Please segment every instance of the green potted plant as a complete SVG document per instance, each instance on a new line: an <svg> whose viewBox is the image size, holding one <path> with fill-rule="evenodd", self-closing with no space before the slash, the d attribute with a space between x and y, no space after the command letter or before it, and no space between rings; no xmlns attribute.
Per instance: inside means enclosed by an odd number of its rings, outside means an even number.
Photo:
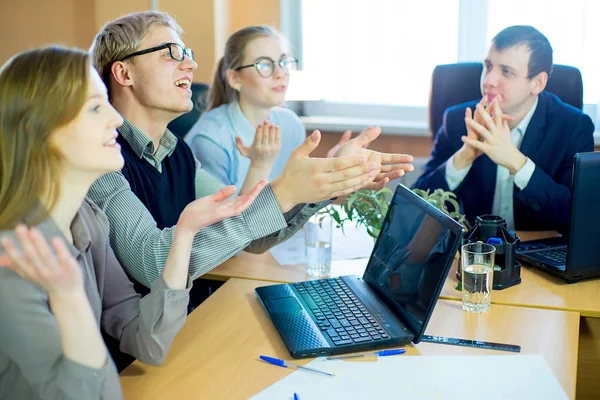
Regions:
<svg viewBox="0 0 600 400"><path fill-rule="evenodd" d="M390 202L393 195L391 190L386 187L377 191L365 189L356 191L345 198L339 207L330 206L323 209L320 213L322 219L329 216L335 221L337 227L343 230L344 222L348 221L353 222L358 226L364 225L368 234L372 237L376 239L382 226ZM460 212L460 208L455 193L438 189L431 193L429 190L413 189L413 192L423 198L428 202L462 224L465 218Z"/></svg>
<svg viewBox="0 0 600 400"><path fill-rule="evenodd" d="M386 187L377 191L366 189L357 190L345 198L339 207L329 206L320 211L321 220L329 215L335 222L337 228L344 229L344 223L347 221L354 222L357 227L363 225L366 229L368 234L375 239L378 237L381 228L390 202L393 195L392 191Z"/></svg>
<svg viewBox="0 0 600 400"><path fill-rule="evenodd" d="M419 196L425 199L426 201L442 211L446 214L460 223L464 225L465 217L464 215L460 213L460 207L456 196L453 192L444 190L439 188L430 193L430 189L424 190L415 188L411 190Z"/></svg>

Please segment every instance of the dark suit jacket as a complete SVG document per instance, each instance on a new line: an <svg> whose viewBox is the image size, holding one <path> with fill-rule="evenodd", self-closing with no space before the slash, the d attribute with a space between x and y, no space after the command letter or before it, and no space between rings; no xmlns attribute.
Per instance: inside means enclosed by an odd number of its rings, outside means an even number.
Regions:
<svg viewBox="0 0 600 400"><path fill-rule="evenodd" d="M565 233L569 223L573 166L575 153L594 151L593 131L594 126L590 118L578 109L564 103L557 96L543 91L539 96L538 105L526 130L520 150L535 163L536 168L526 188L521 190L514 186L514 208L515 228L521 230L558 230ZM445 177L446 162L463 144L460 137L467 134L464 119L465 109L470 106L473 110L477 102L470 102L448 108L444 113L443 122L437 134L429 160L414 187L433 190L439 188L449 190ZM491 213L496 182L497 166L484 154L475 160L468 174L463 181L454 191L461 202L461 206L469 222L474 223L477 216Z"/></svg>

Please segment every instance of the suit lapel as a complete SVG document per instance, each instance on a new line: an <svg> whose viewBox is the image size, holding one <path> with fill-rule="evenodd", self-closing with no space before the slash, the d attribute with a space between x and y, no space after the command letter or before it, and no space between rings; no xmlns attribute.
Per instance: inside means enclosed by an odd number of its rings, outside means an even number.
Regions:
<svg viewBox="0 0 600 400"><path fill-rule="evenodd" d="M549 103L548 95L544 92L539 95L537 107L535 111L524 135L520 150L523 154L531 159L535 162L535 156L539 147L542 143L544 136L546 121L547 110Z"/></svg>
<svg viewBox="0 0 600 400"><path fill-rule="evenodd" d="M491 213L495 190L496 181L497 177L497 166L487 155L483 155L479 157L481 164L482 180L481 178L482 185L481 189L482 191L480 195L482 197L481 205L487 209L480 211L481 214L486 213Z"/></svg>

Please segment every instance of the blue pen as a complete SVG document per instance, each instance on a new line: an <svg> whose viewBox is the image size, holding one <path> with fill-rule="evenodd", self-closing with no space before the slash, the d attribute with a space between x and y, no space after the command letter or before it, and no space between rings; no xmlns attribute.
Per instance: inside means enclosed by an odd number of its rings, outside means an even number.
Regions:
<svg viewBox="0 0 600 400"><path fill-rule="evenodd" d="M294 394L294 400L300 400L299 396L295 393Z"/></svg>
<svg viewBox="0 0 600 400"><path fill-rule="evenodd" d="M366 353L346 355L330 357L325 358L328 360L344 359L351 358L364 357L372 355L376 355L381 357L386 356L391 356L395 355L404 354L406 350L404 349L391 349L389 350L384 350Z"/></svg>
<svg viewBox="0 0 600 400"><path fill-rule="evenodd" d="M335 376L334 374L323 371L308 367L292 363L279 359L267 356L260 355L260 359L274 365L283 367L287 368L307 370L316 373L323 374L329 376Z"/></svg>

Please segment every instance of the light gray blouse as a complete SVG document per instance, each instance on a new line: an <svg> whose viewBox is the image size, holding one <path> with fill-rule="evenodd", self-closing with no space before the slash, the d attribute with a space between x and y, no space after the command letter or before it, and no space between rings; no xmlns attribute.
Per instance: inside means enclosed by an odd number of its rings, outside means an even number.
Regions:
<svg viewBox="0 0 600 400"><path fill-rule="evenodd" d="M72 362L63 355L57 322L49 308L47 293L40 287L20 277L6 268L0 268L0 399L123 399L115 364L110 360L102 369L94 369ZM148 364L161 364L177 333L185 321L191 283L189 277L186 290L172 290L167 288L162 276L153 283L151 293L142 299L134 290L133 286L115 257L109 243L109 226L105 215L96 205L85 199L71 225L74 245L68 245L72 254L81 266L87 296L98 323L106 333L119 340L121 350ZM64 238L56 224L49 218L37 226L47 240L57 236ZM13 231L3 231L0 235L14 237Z"/></svg>

